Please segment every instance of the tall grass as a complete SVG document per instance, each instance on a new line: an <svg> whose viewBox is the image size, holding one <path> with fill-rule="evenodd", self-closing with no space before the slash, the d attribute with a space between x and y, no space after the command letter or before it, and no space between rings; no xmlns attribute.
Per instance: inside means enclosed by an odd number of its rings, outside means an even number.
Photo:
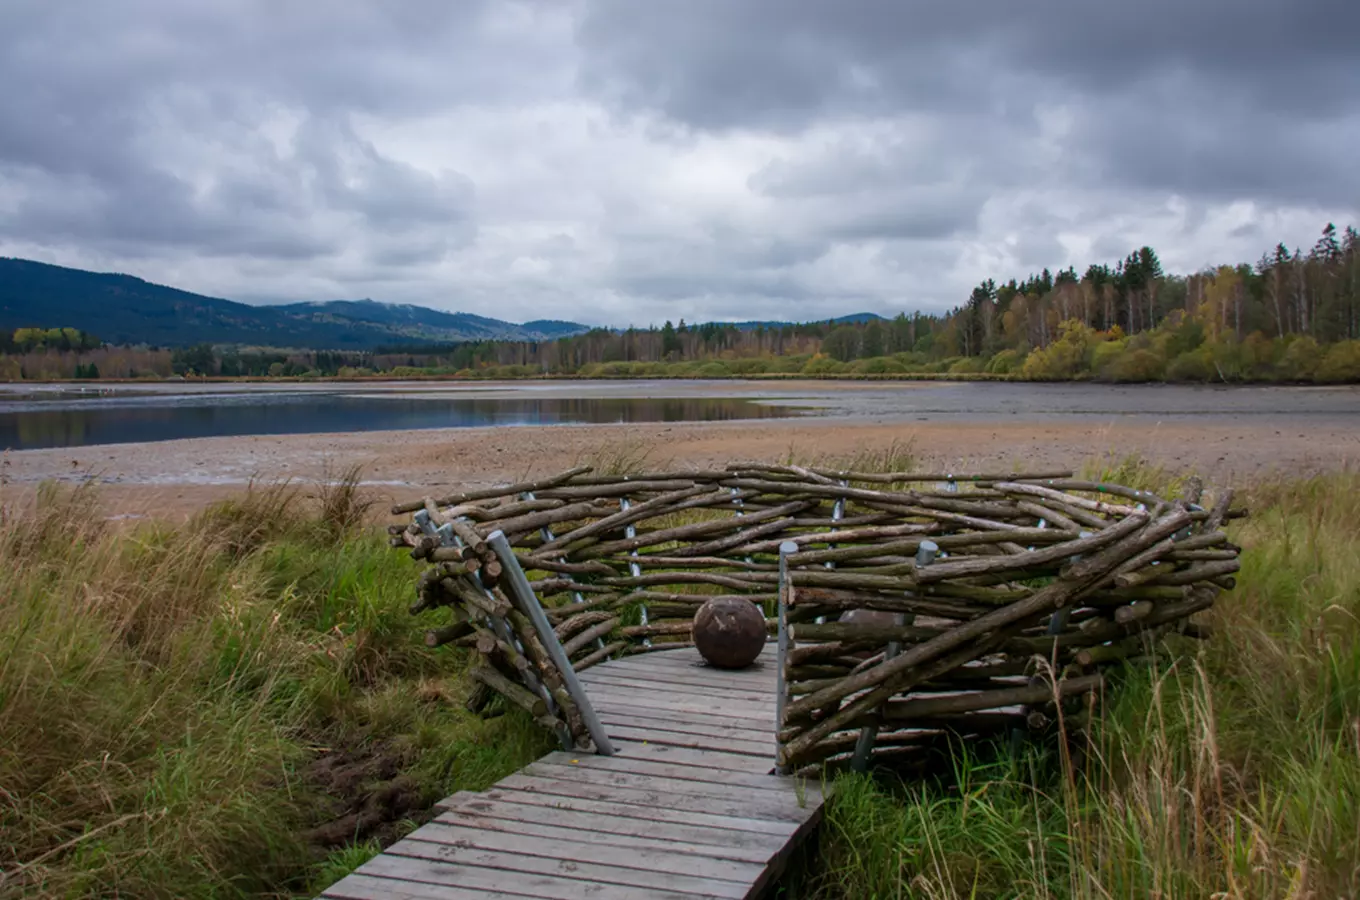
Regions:
<svg viewBox="0 0 1360 900"><path fill-rule="evenodd" d="M900 784L882 776L843 778L829 806L819 854L784 889L790 895L835 898L1051 897L1056 898L1326 898L1360 896L1360 528L1360 476L1342 473L1310 479L1257 484L1244 493L1253 516L1230 529L1245 551L1238 585L1206 616L1215 628L1213 640L1190 648L1155 670L1129 669L1098 719L1090 752L1076 764L1053 752L1033 751L1015 760L982 747L958 757L953 774L924 784ZM1166 474L1128 463L1112 474L1127 482L1156 487Z"/></svg>
<svg viewBox="0 0 1360 900"><path fill-rule="evenodd" d="M434 799L458 789L483 787L542 752L544 739L531 722L512 714L486 722L462 710L464 655L453 649L426 650L419 636L425 624L407 615L414 565L358 526L366 510L353 473L315 497L288 485L259 486L177 528L154 525L129 532L112 530L101 520L92 490L44 487L33 502L5 505L0 516L0 897L183 897L292 896L371 855L383 820L419 815ZM342 788L318 775L319 763L345 761L355 783ZM327 822L343 832L324 841L317 836Z"/></svg>

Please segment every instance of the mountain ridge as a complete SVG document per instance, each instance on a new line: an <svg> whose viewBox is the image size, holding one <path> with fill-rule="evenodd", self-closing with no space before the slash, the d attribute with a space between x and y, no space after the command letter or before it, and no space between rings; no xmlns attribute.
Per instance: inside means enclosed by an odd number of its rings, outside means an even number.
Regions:
<svg viewBox="0 0 1360 900"><path fill-rule="evenodd" d="M8 331L23 327L75 327L115 344L142 344L171 347L204 343L334 350L364 350L384 346L484 340L547 340L590 330L583 324L542 320L524 326L468 313L450 313L411 304L387 304L368 299L357 301L332 300L258 306L195 293L148 281L130 273L101 273L18 258L0 257L0 329Z"/></svg>

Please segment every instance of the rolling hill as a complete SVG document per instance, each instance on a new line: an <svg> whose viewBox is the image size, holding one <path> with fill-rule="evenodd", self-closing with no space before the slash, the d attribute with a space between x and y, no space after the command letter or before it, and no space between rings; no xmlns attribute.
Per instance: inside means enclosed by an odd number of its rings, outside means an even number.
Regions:
<svg viewBox="0 0 1360 900"><path fill-rule="evenodd" d="M22 327L74 327L95 334L108 343L175 347L203 343L337 350L357 350L401 344L446 343L489 339L544 340L585 332L588 327L572 322L541 320L520 325L466 313L450 313L419 306L387 304L371 300L307 302L275 306L257 306L197 294L147 282L131 275L93 272L20 259L0 258L0 329L9 331Z"/></svg>

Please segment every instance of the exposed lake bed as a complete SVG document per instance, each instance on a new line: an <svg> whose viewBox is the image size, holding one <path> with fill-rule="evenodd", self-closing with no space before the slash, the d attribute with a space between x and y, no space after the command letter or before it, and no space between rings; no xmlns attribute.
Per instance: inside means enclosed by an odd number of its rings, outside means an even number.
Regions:
<svg viewBox="0 0 1360 900"><path fill-rule="evenodd" d="M846 457L895 445L908 448L922 464L957 469L1079 466L1092 458L1136 454L1178 470L1194 470L1228 481L1270 472L1295 473L1337 469L1360 456L1360 388L1125 386L1068 384L804 381L556 381L491 383L157 384L119 391L117 397L59 396L73 386L0 386L0 415L21 411L104 416L116 442L6 452L0 479L19 490L48 478L100 481L111 512L126 515L184 513L256 479L314 479L352 463L361 464L375 491L404 497L421 488L485 484L561 469L627 447L659 464L710 465L739 460ZM217 410L246 410L235 433L186 439L142 440L118 428L119 408L160 416L175 408ZM294 433L251 433L247 419L263 408ZM459 409L469 415L452 425L448 420Z"/></svg>

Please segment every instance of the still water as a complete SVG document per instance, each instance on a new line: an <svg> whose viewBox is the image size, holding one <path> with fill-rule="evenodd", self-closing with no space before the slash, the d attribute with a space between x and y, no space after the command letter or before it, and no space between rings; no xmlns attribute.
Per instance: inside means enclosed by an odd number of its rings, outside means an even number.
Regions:
<svg viewBox="0 0 1360 900"><path fill-rule="evenodd" d="M599 423L642 423L774 418L801 414L800 410L733 398L597 398L519 397L498 398L370 396L340 393L277 391L164 395L124 393L93 397L75 392L53 391L37 394L0 395L0 451L227 436L293 434L493 426Z"/></svg>

